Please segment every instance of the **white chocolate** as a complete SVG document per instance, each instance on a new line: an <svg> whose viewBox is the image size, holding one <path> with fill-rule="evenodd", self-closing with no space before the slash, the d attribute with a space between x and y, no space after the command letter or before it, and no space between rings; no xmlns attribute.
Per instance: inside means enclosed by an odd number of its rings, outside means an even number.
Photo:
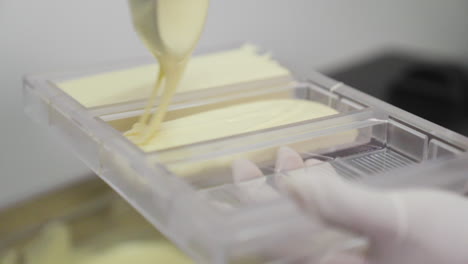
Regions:
<svg viewBox="0 0 468 264"><path fill-rule="evenodd" d="M157 136L153 137L150 141L140 147L147 152L170 148L225 137L295 123L303 121L337 114L337 111L324 105L305 100L285 99L279 99L275 100L267 100L231 106L196 114L186 117L166 122L163 125Z"/></svg>
<svg viewBox="0 0 468 264"><path fill-rule="evenodd" d="M189 62L185 73L177 90L178 93L190 92L249 82L278 77L291 78L289 71L266 55L258 55L255 46L246 45L241 48L195 57ZM155 73L159 72L159 65L148 65L103 73L57 83L57 86L76 100L85 107L96 107L148 99L157 77Z"/></svg>

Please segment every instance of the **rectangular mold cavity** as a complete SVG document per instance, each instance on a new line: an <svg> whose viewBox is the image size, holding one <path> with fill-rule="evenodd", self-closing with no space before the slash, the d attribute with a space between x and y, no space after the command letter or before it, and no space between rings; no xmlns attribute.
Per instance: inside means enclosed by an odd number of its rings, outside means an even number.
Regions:
<svg viewBox="0 0 468 264"><path fill-rule="evenodd" d="M258 86L253 88L249 85L248 89L233 86L216 93L211 93L205 97L198 95L195 99L178 100L177 97L167 113L166 120L169 121L181 118L198 113L230 106L254 102L276 99L292 99L307 100L324 104L337 111L337 115L346 114L366 109L365 105L356 103L352 103L348 100L340 98L338 96L328 93L322 88L306 83L293 83L278 87L268 87ZM142 111L119 112L111 113L109 108L107 114L99 116L102 120L106 122L115 129L121 132L128 131L137 120ZM329 115L327 118L334 117Z"/></svg>
<svg viewBox="0 0 468 264"><path fill-rule="evenodd" d="M25 110L34 119L50 128L57 137L69 145L82 160L164 234L194 259L202 263L238 263L246 260L256 263L296 260L312 250L303 245L315 245L322 231L312 228L310 222L289 199L276 191L274 181L281 171L274 167L278 148L287 146L297 151L303 160L317 159L323 162L312 167L321 173L336 173L350 180L383 177L392 182L392 172L396 172L400 178L417 169L425 169L429 161L437 162L458 158L466 153L468 142L466 138L357 91L313 71L308 82L297 82L284 76L176 95L167 117L173 120L192 114L226 106L261 100L284 98L308 100L324 104L336 110L336 115L269 128L152 152L144 152L124 137L121 132L128 130L142 112L145 100L89 108L85 108L54 84L59 81L148 64L148 60L137 60L126 63L81 71L47 76L43 75L26 78L24 84ZM232 172L233 160L248 159L259 168L263 176L248 180L235 180ZM270 253L286 244L298 249L280 257ZM316 246L317 254L325 254L329 248ZM263 189L264 195L257 199L254 194Z"/></svg>
<svg viewBox="0 0 468 264"><path fill-rule="evenodd" d="M429 144L429 158L434 160L441 159L447 159L452 158L459 154L463 153L463 150L456 147L452 145L448 144L436 139L432 139Z"/></svg>
<svg viewBox="0 0 468 264"><path fill-rule="evenodd" d="M223 140L207 143L196 144L159 152L155 157L155 161L163 164L176 175L180 176L197 186L206 187L226 183L225 179L230 177L230 167L232 162L238 159L247 159L257 164L265 170L273 171L278 148L285 146L291 147L305 157L310 156L320 156L328 158L335 158L329 154L345 149L351 150L355 147L370 143L372 139L372 132L375 126L385 126L386 122L369 120L363 120L343 126L339 124L346 118L341 119L330 119L289 127L264 131L260 134L253 133L249 135L238 136ZM353 155L352 151L347 155Z"/></svg>
<svg viewBox="0 0 468 264"><path fill-rule="evenodd" d="M389 124L388 131L389 136L387 138L388 142L387 143L390 148L418 161L421 161L427 158L428 152L428 142L429 138L428 136L409 127L395 120L391 120Z"/></svg>
<svg viewBox="0 0 468 264"><path fill-rule="evenodd" d="M344 126L342 120L337 119L334 126L331 119L299 125L293 127L261 132L261 136L255 134L251 135L241 136L210 143L197 144L160 152L154 158L154 162L165 164L165 167L175 175L181 177L196 189L206 199L218 209L227 212L261 203L270 202L271 199L278 199L279 194L275 194L271 189L272 180L281 168L275 167L278 150L282 147L290 147L300 154L304 162L310 159L315 159L332 165L333 172L351 180L355 180L372 175L387 173L422 164L429 161L446 157L445 152L449 152L454 156L463 152L442 144L436 139L432 139L431 143L427 140L431 135L422 131L417 131L401 123L397 124L393 118L382 120L372 118L373 112L363 113L353 121ZM233 165L240 160L247 160L256 165L263 175L256 178L249 183L245 183L236 178ZM243 186L252 192L263 189L270 189L265 191L265 197L249 200L252 194L247 192L248 198L244 199L242 187L238 186ZM441 151L439 156L429 156L429 149ZM408 147L408 139L411 139L411 148Z"/></svg>

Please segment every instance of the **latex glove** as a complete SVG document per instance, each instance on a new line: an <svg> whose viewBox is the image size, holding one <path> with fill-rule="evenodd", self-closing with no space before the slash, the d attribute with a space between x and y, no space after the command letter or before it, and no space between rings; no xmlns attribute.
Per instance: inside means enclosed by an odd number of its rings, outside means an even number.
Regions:
<svg viewBox="0 0 468 264"><path fill-rule="evenodd" d="M329 260L325 263L334 263L405 264L439 264L443 263L458 264L468 264L468 201L462 197L454 194L432 190L405 190L388 192L373 190L344 180L336 174L324 173L325 174L305 175L301 177L283 177L279 179L282 185L306 213L314 217L320 216L324 221L335 226L369 238L370 242L370 247L366 255L338 255ZM284 148L276 164L301 164L302 160L298 154ZM317 161L310 161L306 163L317 163ZM302 170L305 174L308 170Z"/></svg>
<svg viewBox="0 0 468 264"><path fill-rule="evenodd" d="M283 147L278 150L275 168L275 173L264 175L260 169L251 161L244 159L237 160L232 164L233 190L230 194L234 195L244 205L251 205L257 203L268 202L279 198L283 195L280 190L285 188L281 184L281 176L283 172L294 173L289 179L294 179L296 183L302 181L307 181L311 178L304 174L304 167L308 167L308 171L312 174L336 174L336 172L330 164L312 159L304 162L300 155L290 148ZM325 258L336 251L346 249L348 253L351 253L350 248L357 252L367 243L361 239L357 239L349 234L341 232L341 230L335 230L321 223L319 219L310 220L317 229L321 227L325 229L313 234L315 242L311 245L309 258L293 263L314 263ZM267 253L270 259L281 259L287 256L294 256L297 249L295 245L287 243ZM228 204L216 203L216 208L224 210L235 209ZM353 256L345 256L347 261L351 260Z"/></svg>
<svg viewBox="0 0 468 264"><path fill-rule="evenodd" d="M271 184L269 184L268 180L259 168L254 163L249 160L244 159L240 159L235 161L232 165L232 171L233 181L237 189L237 196L239 200L246 204L258 203L259 202L271 200L277 198L280 194L275 190Z"/></svg>

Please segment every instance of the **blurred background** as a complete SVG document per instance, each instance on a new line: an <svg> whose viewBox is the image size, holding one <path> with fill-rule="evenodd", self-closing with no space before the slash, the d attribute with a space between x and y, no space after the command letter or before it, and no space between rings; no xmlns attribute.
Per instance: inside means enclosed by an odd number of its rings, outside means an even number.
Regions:
<svg viewBox="0 0 468 264"><path fill-rule="evenodd" d="M306 77L311 70L319 70L374 95L387 99L416 96L427 92L412 88L427 80L427 75L435 83L429 92L429 100L440 97L439 86L449 87L450 92L436 110L440 113L454 100L462 109L466 101L456 99L463 98L463 69L468 63L468 0L398 0L386 1L364 0L349 1L341 0L212 0L208 23L199 47L220 47L248 41L270 50L300 77ZM133 33L125 0L48 0L34 1L0 0L0 118L1 124L0 151L0 208L55 187L92 175L74 156L47 134L43 128L34 124L23 114L21 98L21 79L24 74L70 69L135 57L150 56ZM382 92L390 86L395 87L395 93ZM403 107L409 103L396 101L391 102ZM428 106L422 106L412 111L418 113L422 108L425 112ZM465 128L453 126L462 133ZM454 123L460 124L462 119L455 119Z"/></svg>

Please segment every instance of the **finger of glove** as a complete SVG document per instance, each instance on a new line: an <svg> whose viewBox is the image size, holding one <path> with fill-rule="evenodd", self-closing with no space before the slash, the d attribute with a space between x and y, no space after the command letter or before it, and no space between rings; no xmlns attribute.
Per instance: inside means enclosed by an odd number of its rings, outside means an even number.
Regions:
<svg viewBox="0 0 468 264"><path fill-rule="evenodd" d="M262 172L254 163L249 160L244 159L240 159L235 161L232 165L232 172L234 183L235 183L239 200L247 204L250 203L256 203L270 200L275 199L280 196L277 191L270 185L266 182L266 178Z"/></svg>
<svg viewBox="0 0 468 264"><path fill-rule="evenodd" d="M259 178L264 176L260 169L251 161L246 159L239 159L234 161L231 167L232 169L232 174L233 180L235 183L239 183L244 181L248 181L254 179Z"/></svg>

